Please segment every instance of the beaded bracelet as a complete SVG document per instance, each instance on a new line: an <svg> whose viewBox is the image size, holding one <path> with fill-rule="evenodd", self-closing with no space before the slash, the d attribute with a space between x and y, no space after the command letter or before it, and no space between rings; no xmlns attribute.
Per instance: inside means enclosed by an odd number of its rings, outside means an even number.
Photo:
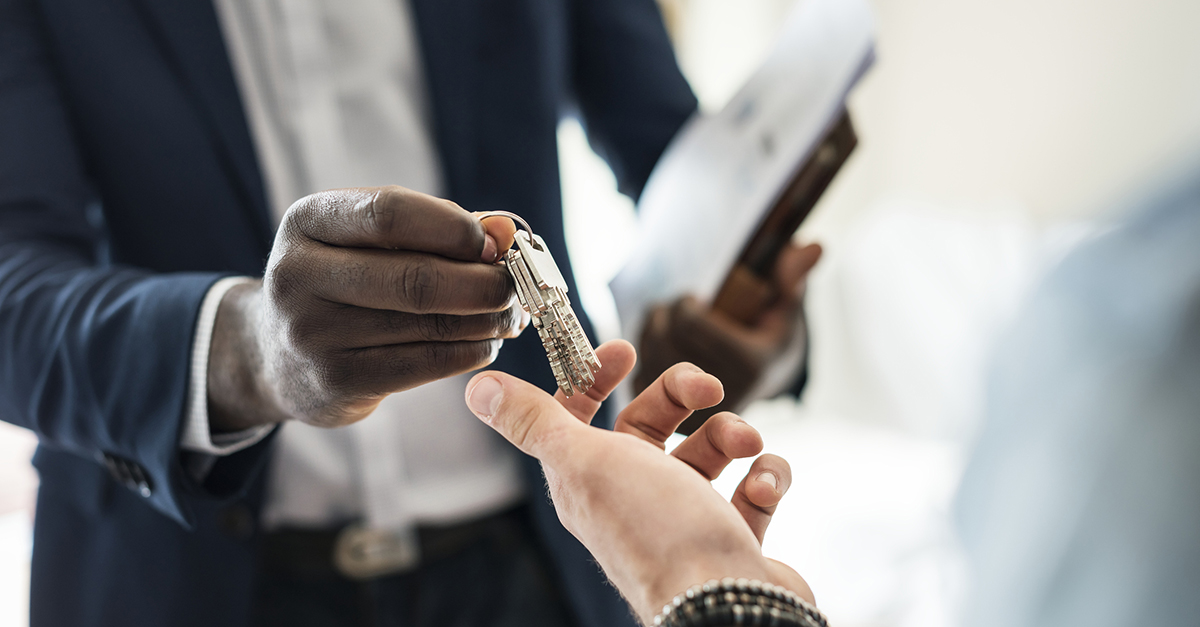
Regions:
<svg viewBox="0 0 1200 627"><path fill-rule="evenodd" d="M782 587L756 580L726 578L694 586L674 598L653 621L654 627L729 627L742 625L772 627L828 627L827 619L818 610L794 593Z"/></svg>

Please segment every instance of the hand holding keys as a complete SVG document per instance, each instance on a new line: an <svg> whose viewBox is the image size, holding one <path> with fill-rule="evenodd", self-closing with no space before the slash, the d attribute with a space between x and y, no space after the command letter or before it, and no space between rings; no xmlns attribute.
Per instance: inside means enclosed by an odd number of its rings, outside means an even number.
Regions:
<svg viewBox="0 0 1200 627"><path fill-rule="evenodd" d="M502 210L477 214L480 219L497 215L512 218L524 227L525 231L518 231L515 236L516 247L504 254L505 263L514 281L520 305L529 314L546 350L550 365L559 387L567 397L588 391L595 382L595 373L600 370L600 363L573 310L567 295L567 284L542 238L534 234L526 222L514 214Z"/></svg>

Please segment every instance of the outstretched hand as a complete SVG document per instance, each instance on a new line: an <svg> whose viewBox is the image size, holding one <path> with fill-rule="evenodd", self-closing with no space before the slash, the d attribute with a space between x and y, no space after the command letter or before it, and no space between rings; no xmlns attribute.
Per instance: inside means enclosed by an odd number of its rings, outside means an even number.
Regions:
<svg viewBox="0 0 1200 627"><path fill-rule="evenodd" d="M643 620L649 621L673 595L690 586L713 578L742 577L780 584L812 600L808 585L793 570L761 555L761 542L776 506L791 483L790 469L785 460L769 454L759 457L729 503L709 484L733 459L758 455L763 442L755 429L731 413L718 414L668 455L664 453L666 437L695 410L713 406L723 397L720 381L688 363L669 368L619 415L613 432L588 426L601 403L632 370L636 358L631 344L616 340L597 348L603 366L591 391L568 399L560 393L554 398L530 384L504 373L490 371L476 375L467 387L467 403L473 412L521 450L541 461L560 520L591 552Z"/></svg>

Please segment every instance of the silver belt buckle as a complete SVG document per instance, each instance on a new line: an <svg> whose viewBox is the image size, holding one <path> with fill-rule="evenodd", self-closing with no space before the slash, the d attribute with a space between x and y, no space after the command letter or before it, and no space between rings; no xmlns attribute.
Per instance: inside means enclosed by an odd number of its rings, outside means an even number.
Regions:
<svg viewBox="0 0 1200 627"><path fill-rule="evenodd" d="M352 579L361 580L413 571L420 564L420 548L415 528L395 530L369 528L360 523L345 527L338 535L334 549L334 565L341 574Z"/></svg>

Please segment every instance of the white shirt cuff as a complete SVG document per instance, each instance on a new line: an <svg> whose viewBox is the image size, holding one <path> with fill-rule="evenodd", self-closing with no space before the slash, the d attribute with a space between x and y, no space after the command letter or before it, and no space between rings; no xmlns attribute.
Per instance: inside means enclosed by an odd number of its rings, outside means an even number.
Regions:
<svg viewBox="0 0 1200 627"><path fill-rule="evenodd" d="M209 353L215 320L221 300L230 289L236 286L253 282L249 277L229 277L217 281L208 291L202 303L197 321L192 350L187 412L182 432L180 445L183 450L217 456L226 456L256 444L270 433L275 425L265 425L236 432L212 434L209 426L207 388Z"/></svg>

